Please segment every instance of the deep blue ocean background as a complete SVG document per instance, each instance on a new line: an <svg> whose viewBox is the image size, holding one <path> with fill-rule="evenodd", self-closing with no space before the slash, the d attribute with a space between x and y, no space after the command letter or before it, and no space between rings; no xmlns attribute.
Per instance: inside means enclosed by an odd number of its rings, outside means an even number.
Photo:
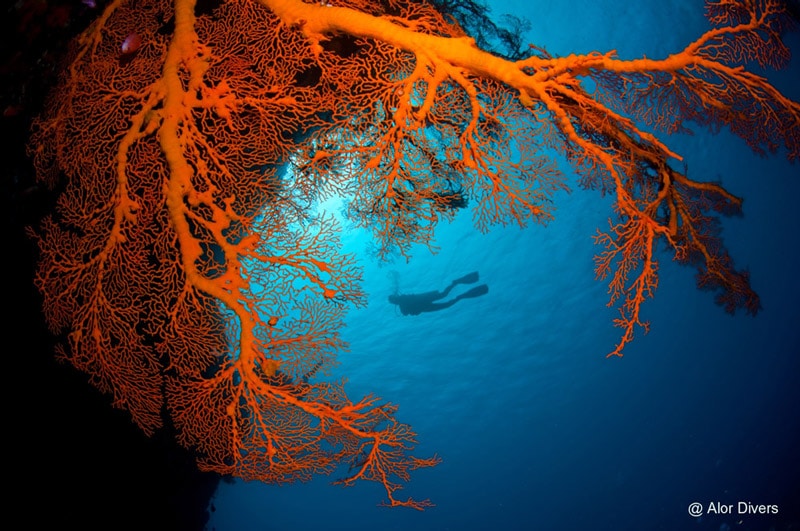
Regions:
<svg viewBox="0 0 800 531"><path fill-rule="evenodd" d="M385 496L379 484L365 484L346 489L329 485L335 477L282 487L240 482L219 484L208 529L220 531L341 529L364 530L697 529L800 529L800 311L800 212L800 173L780 156L758 158L736 137L697 130L695 136L667 138L668 146L684 155L690 178L721 181L735 195L744 197L744 217L725 220L724 240L739 268L747 268L764 307L755 318L741 314L731 316L715 305L712 294L695 289L694 271L673 263L669 254L661 255L659 289L642 309L652 328L627 347L622 358L605 359L620 337L612 322L617 310L607 308L607 283L593 278L593 236L611 214L609 200L579 188L567 166L572 192L556 196L556 220L546 226L496 228L484 236L475 230L468 212L438 229L436 254L417 248L412 260L380 264L370 254L367 234L346 228L346 250L360 255L369 307L350 312L344 334L351 351L342 353L337 374L348 378L348 394L355 399L370 392L400 406L397 418L412 425L419 437L418 456L441 455L439 467L417 471L403 493L416 499L429 498L437 505L425 512L375 507ZM495 17L508 12L530 20L529 40L556 55L616 49L622 58L663 57L699 36L707 27L700 0L599 0L553 1L496 0L490 4ZM387 299L393 292L416 293L443 289L453 280L475 270L490 290L486 296L462 300L444 311L404 317ZM800 63L795 57L789 71L768 76L794 100L800 100ZM686 509L691 502L733 504L733 514L690 517ZM739 501L779 506L778 515L738 515ZM795 54L800 54L797 33L790 37ZM471 286L456 286L453 296Z"/></svg>

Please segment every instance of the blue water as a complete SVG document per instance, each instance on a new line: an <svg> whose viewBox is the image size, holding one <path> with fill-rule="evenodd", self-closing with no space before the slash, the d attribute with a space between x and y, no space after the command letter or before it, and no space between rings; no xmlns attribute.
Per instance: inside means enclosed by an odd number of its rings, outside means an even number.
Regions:
<svg viewBox="0 0 800 531"><path fill-rule="evenodd" d="M441 455L441 465L416 472L403 493L417 499L430 498L437 506L424 512L376 507L385 494L377 483L345 489L329 485L331 477L284 487L238 482L219 485L209 528L220 531L349 529L362 530L697 529L800 529L800 331L798 267L800 172L779 157L758 158L736 137L698 132L695 136L668 138L668 145L685 156L690 178L722 181L729 191L745 198L743 217L725 221L724 239L738 266L748 268L764 309L755 317L725 314L709 293L695 290L693 272L662 256L659 289L642 311L653 327L648 335L638 334L621 359L605 359L620 337L611 322L617 310L607 308L607 284L594 280L592 235L610 217L609 201L573 186L572 194L558 194L556 219L546 227L496 229L484 236L474 231L468 213L438 230L436 255L419 248L410 263L378 264L369 253L366 235L353 230L345 234L347 250L360 253L370 305L349 315L344 335L351 350L340 355L339 374L346 375L352 399L371 392L399 405L398 419L412 425L419 436L418 456ZM697 0L601 0L560 1L494 0L493 14L514 13L532 21L529 40L556 54L614 49L623 57L661 57L700 35L706 26ZM489 287L488 295L461 301L444 311L404 317L386 298L395 291L415 293L444 289L452 280L475 270ZM769 77L794 100L800 100L800 65L795 58L789 71ZM691 502L733 504L733 514L691 517L686 510ZM778 506L778 515L738 515L739 501ZM800 55L797 33L790 41ZM469 286L456 286L454 296Z"/></svg>

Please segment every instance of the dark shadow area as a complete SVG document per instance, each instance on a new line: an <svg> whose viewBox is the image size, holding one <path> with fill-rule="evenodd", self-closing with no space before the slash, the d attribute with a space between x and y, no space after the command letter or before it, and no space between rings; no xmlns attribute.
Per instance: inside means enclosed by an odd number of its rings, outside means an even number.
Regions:
<svg viewBox="0 0 800 531"><path fill-rule="evenodd" d="M794 21L796 23L800 23L800 0L786 0L786 7L788 12L790 16Z"/></svg>
<svg viewBox="0 0 800 531"><path fill-rule="evenodd" d="M392 304L397 305L403 315L417 315L427 312L439 311L451 307L461 299L474 298L487 294L490 288L485 284L480 284L450 299L442 301L447 298L455 287L461 284L473 284L479 281L479 272L471 272L465 276L455 279L443 290L412 294L399 294L396 286L395 293L388 297L388 301Z"/></svg>

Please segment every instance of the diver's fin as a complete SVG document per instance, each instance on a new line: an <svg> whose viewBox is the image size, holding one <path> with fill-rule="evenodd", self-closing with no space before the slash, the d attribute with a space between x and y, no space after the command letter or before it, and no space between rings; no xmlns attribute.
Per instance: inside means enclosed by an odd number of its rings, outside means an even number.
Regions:
<svg viewBox="0 0 800 531"><path fill-rule="evenodd" d="M458 296L457 299L468 298L473 298L481 296L487 294L489 290L488 286L484 284L471 288L471 289Z"/></svg>
<svg viewBox="0 0 800 531"><path fill-rule="evenodd" d="M451 282L453 285L458 284L468 284L476 282L479 280L479 272L472 272Z"/></svg>

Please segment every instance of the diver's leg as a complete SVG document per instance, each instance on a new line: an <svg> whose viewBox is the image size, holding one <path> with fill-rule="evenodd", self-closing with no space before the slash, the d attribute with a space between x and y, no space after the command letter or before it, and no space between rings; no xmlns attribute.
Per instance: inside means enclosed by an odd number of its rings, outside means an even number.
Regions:
<svg viewBox="0 0 800 531"><path fill-rule="evenodd" d="M464 276L456 279L451 282L450 285L445 288L442 293L442 297L447 296L454 287L459 284L468 284L476 282L479 280L479 272L472 272Z"/></svg>

